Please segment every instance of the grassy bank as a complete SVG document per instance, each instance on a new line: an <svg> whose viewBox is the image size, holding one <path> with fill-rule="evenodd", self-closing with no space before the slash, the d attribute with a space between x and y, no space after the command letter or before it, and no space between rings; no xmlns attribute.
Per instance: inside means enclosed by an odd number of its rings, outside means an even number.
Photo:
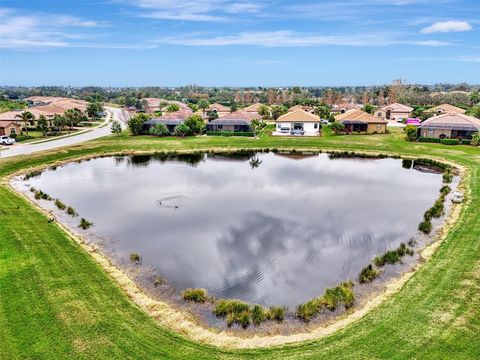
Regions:
<svg viewBox="0 0 480 360"><path fill-rule="evenodd" d="M48 359L73 358L203 359L258 358L288 358L317 359L321 358L390 359L424 358L439 359L474 359L480 357L480 176L480 149L467 146L449 146L425 143L407 143L399 131L388 135L358 136L328 136L320 138L281 138L263 137L259 139L210 137L177 139L169 138L131 137L125 134L97 140L69 148L30 156L0 160L0 176L5 176L21 169L92 154L113 152L253 148L340 149L436 158L461 164L469 170L470 204L465 207L459 220L439 249L426 265L419 270L400 292L359 321L331 336L319 340L276 348L239 351L226 351L189 341L161 326L131 303L122 291L96 263L58 227L24 200L13 193L3 184L0 191L0 358L11 359L35 358Z"/></svg>

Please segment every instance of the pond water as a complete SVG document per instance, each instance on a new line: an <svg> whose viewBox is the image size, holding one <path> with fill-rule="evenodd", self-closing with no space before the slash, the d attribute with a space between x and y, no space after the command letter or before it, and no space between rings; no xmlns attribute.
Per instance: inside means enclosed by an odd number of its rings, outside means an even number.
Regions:
<svg viewBox="0 0 480 360"><path fill-rule="evenodd" d="M135 252L141 255L143 265L152 267L173 286L179 290L189 287L202 287L220 298L236 298L258 304L295 306L311 298L322 294L325 288L349 279L356 279L360 270L374 257L396 247L417 234L417 227L424 213L436 200L442 181L441 174L404 168L399 159L366 159L352 158L332 159L326 154L306 156L259 153L234 157L215 155L184 156L166 160L147 156L109 157L64 165L25 182L75 208L82 217L94 222L91 241L106 240L111 253L128 262L129 254Z"/></svg>

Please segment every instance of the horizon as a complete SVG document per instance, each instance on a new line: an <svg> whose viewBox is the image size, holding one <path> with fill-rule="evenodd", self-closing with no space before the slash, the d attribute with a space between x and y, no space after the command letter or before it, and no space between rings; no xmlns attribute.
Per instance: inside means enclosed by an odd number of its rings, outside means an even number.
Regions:
<svg viewBox="0 0 480 360"><path fill-rule="evenodd" d="M132 4L124 0L89 0L66 2L56 0L24 1L4 0L0 8L0 86L38 87L42 86L101 87L161 87L178 88L196 84L202 87L225 87L234 88L257 87L363 87L386 86L396 79L404 79L406 83L431 86L438 84L480 84L480 20L473 14L480 13L480 2L472 0L442 0L300 1L283 0L255 2L248 0L212 0L177 2L170 0L139 0Z"/></svg>

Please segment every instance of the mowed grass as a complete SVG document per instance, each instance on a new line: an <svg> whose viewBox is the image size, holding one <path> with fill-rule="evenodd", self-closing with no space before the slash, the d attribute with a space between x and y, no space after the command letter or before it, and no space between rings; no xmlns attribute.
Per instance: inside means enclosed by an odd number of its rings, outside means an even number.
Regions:
<svg viewBox="0 0 480 360"><path fill-rule="evenodd" d="M467 146L447 146L436 144L406 143L401 132L396 131L389 135L359 136L332 136L296 139L264 137L258 140L242 138L169 138L131 137L124 134L94 141L73 147L25 157L0 160L0 177L24 168L90 154L126 151L148 151L252 148L341 149L437 158L459 163L469 168L470 203L435 255L419 270L400 292L359 321L327 338L276 348L235 351L222 350L190 341L162 327L130 302L122 291L95 262L60 229L4 185L0 185L0 359L53 359L74 358L97 359L234 359L238 358L313 359L480 359L480 149Z"/></svg>

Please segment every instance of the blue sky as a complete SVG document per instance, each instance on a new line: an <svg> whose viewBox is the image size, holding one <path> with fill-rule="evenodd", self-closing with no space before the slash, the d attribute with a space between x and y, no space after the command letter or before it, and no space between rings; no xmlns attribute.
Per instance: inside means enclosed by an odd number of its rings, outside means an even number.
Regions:
<svg viewBox="0 0 480 360"><path fill-rule="evenodd" d="M386 84L397 78L413 83L464 82L480 84L480 0L350 0L295 1L209 0L198 1L164 0L1 0L0 5L0 85L178 86L192 84L211 86L320 86Z"/></svg>

